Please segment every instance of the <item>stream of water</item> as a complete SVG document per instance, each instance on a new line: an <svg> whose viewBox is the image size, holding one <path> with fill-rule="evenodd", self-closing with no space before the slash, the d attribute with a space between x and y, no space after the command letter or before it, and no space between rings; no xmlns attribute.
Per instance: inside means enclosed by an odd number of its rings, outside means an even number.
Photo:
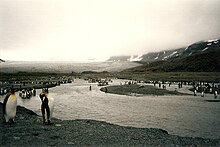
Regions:
<svg viewBox="0 0 220 147"><path fill-rule="evenodd" d="M183 136L210 138L216 138L220 139L220 101L211 102L205 100L214 100L214 96L210 94L205 95L205 97L188 95L180 96L155 96L151 95L145 96L130 96L110 94L99 91L100 87L95 83L89 83L86 81L81 79L77 79L72 83L59 86L49 89L49 93L55 100L55 104L53 116L54 117L65 120L84 119L91 119L104 121L125 126L143 127L152 128L160 128L166 130L171 134ZM38 96L41 90L37 90L37 96L33 97L30 99L24 99L18 98L18 104L32 110L41 116L40 109L41 102ZM114 79L112 84L119 84L125 81ZM183 87L180 92L192 93L187 90L187 87ZM168 90L173 90L176 85L172 85ZM89 88L90 84L92 88L91 92ZM0 101L4 101L1 95Z"/></svg>

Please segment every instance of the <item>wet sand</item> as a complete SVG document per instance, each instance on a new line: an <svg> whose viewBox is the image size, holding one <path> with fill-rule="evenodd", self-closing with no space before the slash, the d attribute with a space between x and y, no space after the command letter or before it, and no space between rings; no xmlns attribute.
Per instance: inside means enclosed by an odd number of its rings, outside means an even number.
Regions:
<svg viewBox="0 0 220 147"><path fill-rule="evenodd" d="M160 129L145 128L125 127L104 122L92 120L61 120L53 118L52 120L53 124L48 126L46 125L42 125L42 121L41 116L39 116L33 112L23 107L17 106L16 124L9 125L3 124L3 119L1 116L0 134L1 142L1 146L69 146L124 146L220 146L220 139L206 139L200 138L182 137L168 134L167 131ZM2 111L2 102L0 103L0 108ZM0 110L0 114L2 117L2 112Z"/></svg>

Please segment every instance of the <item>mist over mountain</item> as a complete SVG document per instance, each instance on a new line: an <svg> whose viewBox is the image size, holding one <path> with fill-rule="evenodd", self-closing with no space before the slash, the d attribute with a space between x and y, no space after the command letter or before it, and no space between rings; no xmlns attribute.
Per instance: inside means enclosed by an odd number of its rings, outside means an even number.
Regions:
<svg viewBox="0 0 220 147"><path fill-rule="evenodd" d="M214 40L202 41L194 43L184 48L180 48L149 53L143 55L135 56L113 56L109 58L106 62L81 63L67 62L50 62L46 63L42 62L31 62L9 61L5 61L0 58L0 63L2 63L0 67L2 72L8 72L29 71L33 72L34 71L39 71L62 72L68 72L75 71L73 72L92 71L106 71L115 72L123 70L127 72L134 72L157 71L163 71L167 72L172 71L187 71L191 72L202 71L206 71L210 72L215 71L220 72L220 39L216 39Z"/></svg>
<svg viewBox="0 0 220 147"><path fill-rule="evenodd" d="M173 49L169 50L165 50L157 52L152 52L145 54L137 56L113 56L108 59L108 61L131 61L146 62L151 63L149 62L160 61L165 61L169 60L180 59L188 57L193 55L207 52L220 49L220 39L216 39L214 40L202 41L194 43L186 47L182 48Z"/></svg>
<svg viewBox="0 0 220 147"><path fill-rule="evenodd" d="M220 70L220 39L215 39L217 40L212 40L197 42L190 45L185 48L180 48L172 50L163 51L145 54L146 55L141 56L141 60L138 61L144 64L143 65L138 67L136 67L126 70L123 71L126 72L136 72L157 71L161 71L165 72L176 71L181 71L186 72L184 71L195 72L219 72Z"/></svg>
<svg viewBox="0 0 220 147"><path fill-rule="evenodd" d="M190 45L185 48L180 48L172 50L163 51L151 53L146 54L142 56L142 62L148 62L159 61L164 60L162 61L181 59L194 55L199 54L206 52L212 51L220 49L220 39L215 39L217 40L212 40L197 42Z"/></svg>

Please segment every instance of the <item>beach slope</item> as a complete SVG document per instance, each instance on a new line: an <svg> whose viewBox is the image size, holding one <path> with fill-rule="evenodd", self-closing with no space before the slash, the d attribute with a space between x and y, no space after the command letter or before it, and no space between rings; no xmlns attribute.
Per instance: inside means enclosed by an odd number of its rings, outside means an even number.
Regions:
<svg viewBox="0 0 220 147"><path fill-rule="evenodd" d="M167 131L161 129L143 128L127 127L121 126L99 121L91 120L61 120L53 118L53 124L48 126L42 124L41 116L36 115L35 113L23 107L18 106L17 109L16 124L9 125L3 124L3 119L1 116L0 134L1 142L0 146L66 146L70 145L79 146L220 146L220 139L206 139L200 138L182 137L173 135L169 135ZM2 102L0 103L0 108L2 111ZM0 114L2 117L2 112L0 110Z"/></svg>

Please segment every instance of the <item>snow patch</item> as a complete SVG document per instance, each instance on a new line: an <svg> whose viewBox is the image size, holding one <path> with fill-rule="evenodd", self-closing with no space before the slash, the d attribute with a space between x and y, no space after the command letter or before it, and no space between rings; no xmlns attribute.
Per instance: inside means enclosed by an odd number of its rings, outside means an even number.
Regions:
<svg viewBox="0 0 220 147"><path fill-rule="evenodd" d="M206 42L214 42L219 40L217 39L213 39L215 40L209 40Z"/></svg>
<svg viewBox="0 0 220 147"><path fill-rule="evenodd" d="M209 46L213 44L211 43L206 44Z"/></svg>
<svg viewBox="0 0 220 147"><path fill-rule="evenodd" d="M166 56L161 59L164 60L168 58L168 56Z"/></svg>
<svg viewBox="0 0 220 147"><path fill-rule="evenodd" d="M193 43L191 44L190 44L184 49L186 50L193 45L195 44Z"/></svg>
<svg viewBox="0 0 220 147"><path fill-rule="evenodd" d="M130 61L141 61L143 59L142 55L139 55L135 57L133 56L130 57Z"/></svg>
<svg viewBox="0 0 220 147"><path fill-rule="evenodd" d="M158 56L153 59L157 60L158 58Z"/></svg>
<svg viewBox="0 0 220 147"><path fill-rule="evenodd" d="M202 52L208 49L208 47L207 47L203 49Z"/></svg>
<svg viewBox="0 0 220 147"><path fill-rule="evenodd" d="M171 57L177 53L177 51L175 51L168 56Z"/></svg>

